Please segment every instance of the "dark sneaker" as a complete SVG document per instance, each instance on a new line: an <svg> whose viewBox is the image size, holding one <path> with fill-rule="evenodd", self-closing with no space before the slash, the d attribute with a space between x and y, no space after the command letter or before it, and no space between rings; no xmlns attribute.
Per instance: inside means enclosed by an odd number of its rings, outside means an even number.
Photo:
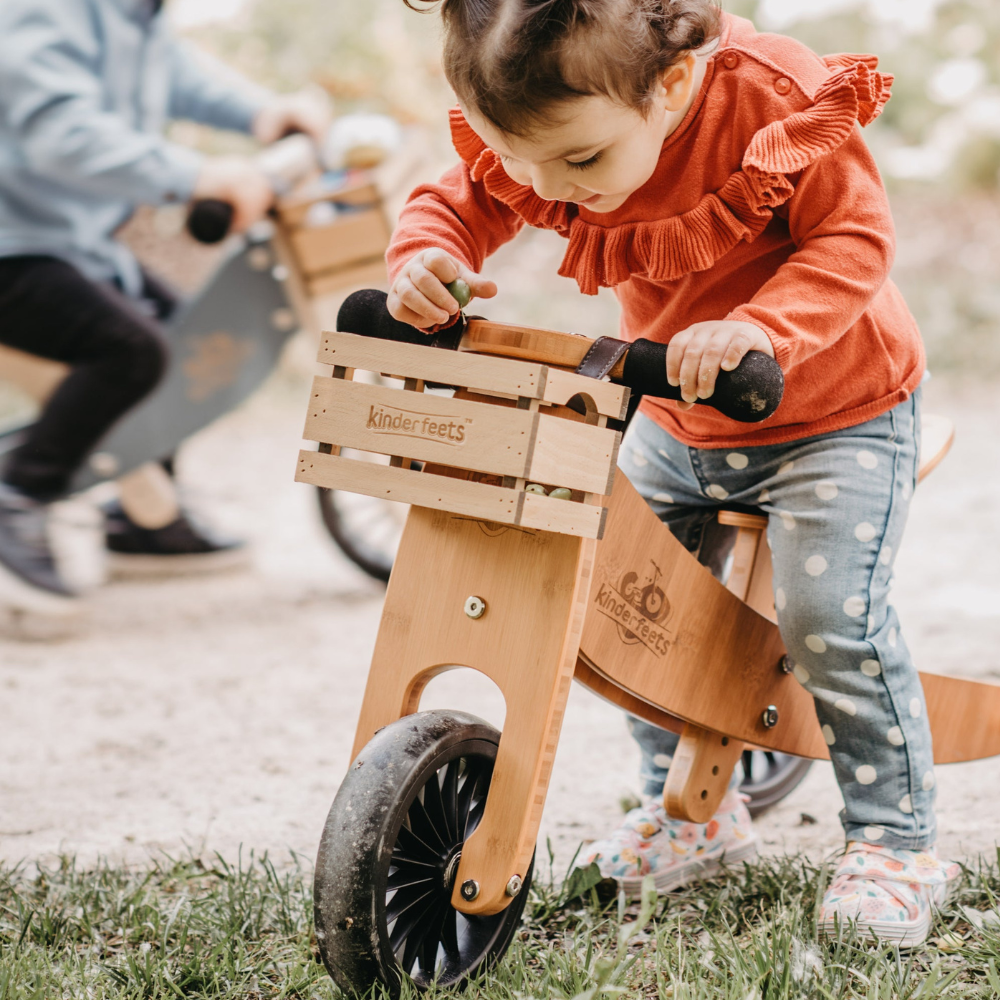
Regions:
<svg viewBox="0 0 1000 1000"><path fill-rule="evenodd" d="M249 550L244 540L225 535L197 522L193 516L183 510L177 519L164 527L152 529L142 527L132 520L116 500L103 506L109 571L118 576L146 576L197 573L232 569L246 565L249 560Z"/></svg>
<svg viewBox="0 0 1000 1000"><path fill-rule="evenodd" d="M48 538L48 506L0 482L0 602L7 611L37 612L46 615L75 614L81 604L76 593L60 575Z"/></svg>

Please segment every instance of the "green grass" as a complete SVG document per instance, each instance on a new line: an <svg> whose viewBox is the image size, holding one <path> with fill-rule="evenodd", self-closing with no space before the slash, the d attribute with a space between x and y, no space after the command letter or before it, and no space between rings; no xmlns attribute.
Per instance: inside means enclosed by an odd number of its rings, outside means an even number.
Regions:
<svg viewBox="0 0 1000 1000"><path fill-rule="evenodd" d="M560 879L540 876L531 894L522 931L502 965L468 989L466 996L491 1000L570 998L669 997L678 1000L773 1000L804 997L869 1000L1000 997L1000 924L976 915L993 913L1000 890L1000 866L985 863L965 871L958 897L940 917L929 945L910 953L843 940L819 943L815 922L816 906L830 869L795 857L768 859L663 899L648 898L642 907L615 898L604 902L578 878L570 884L585 891L573 900ZM66 858L53 869L0 868L0 1000L75 998L250 998L339 996L317 960L312 929L308 871L295 859L283 867L252 857L233 867L220 860L163 859L134 870L102 864L87 869Z"/></svg>

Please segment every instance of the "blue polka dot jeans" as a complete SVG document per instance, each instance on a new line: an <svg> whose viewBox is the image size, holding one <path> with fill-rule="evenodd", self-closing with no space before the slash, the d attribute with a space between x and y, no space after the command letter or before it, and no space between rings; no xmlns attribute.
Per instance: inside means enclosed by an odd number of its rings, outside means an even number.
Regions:
<svg viewBox="0 0 1000 1000"><path fill-rule="evenodd" d="M687 448L642 414L637 414L621 447L620 466L660 518L689 550L696 553L714 530L717 508L730 504L755 505L769 516L767 535L772 554L778 624L798 680L811 693L845 803L841 817L847 838L911 850L931 846L935 839L933 752L922 688L889 599L894 556L899 546L917 473L920 393L876 418L848 429L778 445L732 449ZM629 719L630 730L642 750L642 777L646 794L659 795L678 737L634 718Z"/></svg>

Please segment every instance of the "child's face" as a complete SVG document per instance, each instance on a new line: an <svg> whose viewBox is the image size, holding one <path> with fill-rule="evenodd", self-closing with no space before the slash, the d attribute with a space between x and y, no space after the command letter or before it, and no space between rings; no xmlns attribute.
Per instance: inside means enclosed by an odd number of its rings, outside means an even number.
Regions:
<svg viewBox="0 0 1000 1000"><path fill-rule="evenodd" d="M467 121L488 147L498 154L508 175L519 184L532 187L540 198L575 203L599 214L614 211L650 178L655 169L664 139L679 125L694 98L705 67L692 55L666 72L646 115L597 94L581 97L566 105L566 112L559 124L541 129L524 138L501 132L470 108L463 108Z"/></svg>

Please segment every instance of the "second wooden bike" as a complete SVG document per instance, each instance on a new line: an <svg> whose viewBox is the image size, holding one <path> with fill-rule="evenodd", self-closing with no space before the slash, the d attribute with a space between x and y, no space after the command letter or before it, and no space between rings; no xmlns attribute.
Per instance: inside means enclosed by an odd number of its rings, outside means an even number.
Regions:
<svg viewBox="0 0 1000 1000"><path fill-rule="evenodd" d="M418 986L457 985L504 954L518 925L532 875L535 842L572 679L634 715L681 735L664 791L665 808L673 816L703 823L715 813L735 764L748 745L817 760L829 757L810 696L791 674L775 619L765 516L721 509L718 517L738 531L727 585L722 585L659 521L615 463L630 388L573 372L597 347L578 336L471 320L451 352L422 342L394 343L357 333L386 333L376 317L366 330L324 334L318 360L333 366L333 377L315 378L304 434L321 447L299 454L298 481L407 502L410 510L389 585L348 771L327 818L317 861L315 895L317 940L329 972L345 991L363 993L380 981L396 994L405 976ZM922 673L938 764L1000 755L1000 686ZM457 666L472 667L494 680L507 701L504 733L465 712L419 711L420 694L433 676ZM952 441L949 423L925 420L921 477L942 459ZM344 456L341 447L392 456L388 467ZM358 369L399 379L398 388L354 381ZM451 398L424 392L429 383L456 388ZM605 369L622 381L621 360Z"/></svg>

